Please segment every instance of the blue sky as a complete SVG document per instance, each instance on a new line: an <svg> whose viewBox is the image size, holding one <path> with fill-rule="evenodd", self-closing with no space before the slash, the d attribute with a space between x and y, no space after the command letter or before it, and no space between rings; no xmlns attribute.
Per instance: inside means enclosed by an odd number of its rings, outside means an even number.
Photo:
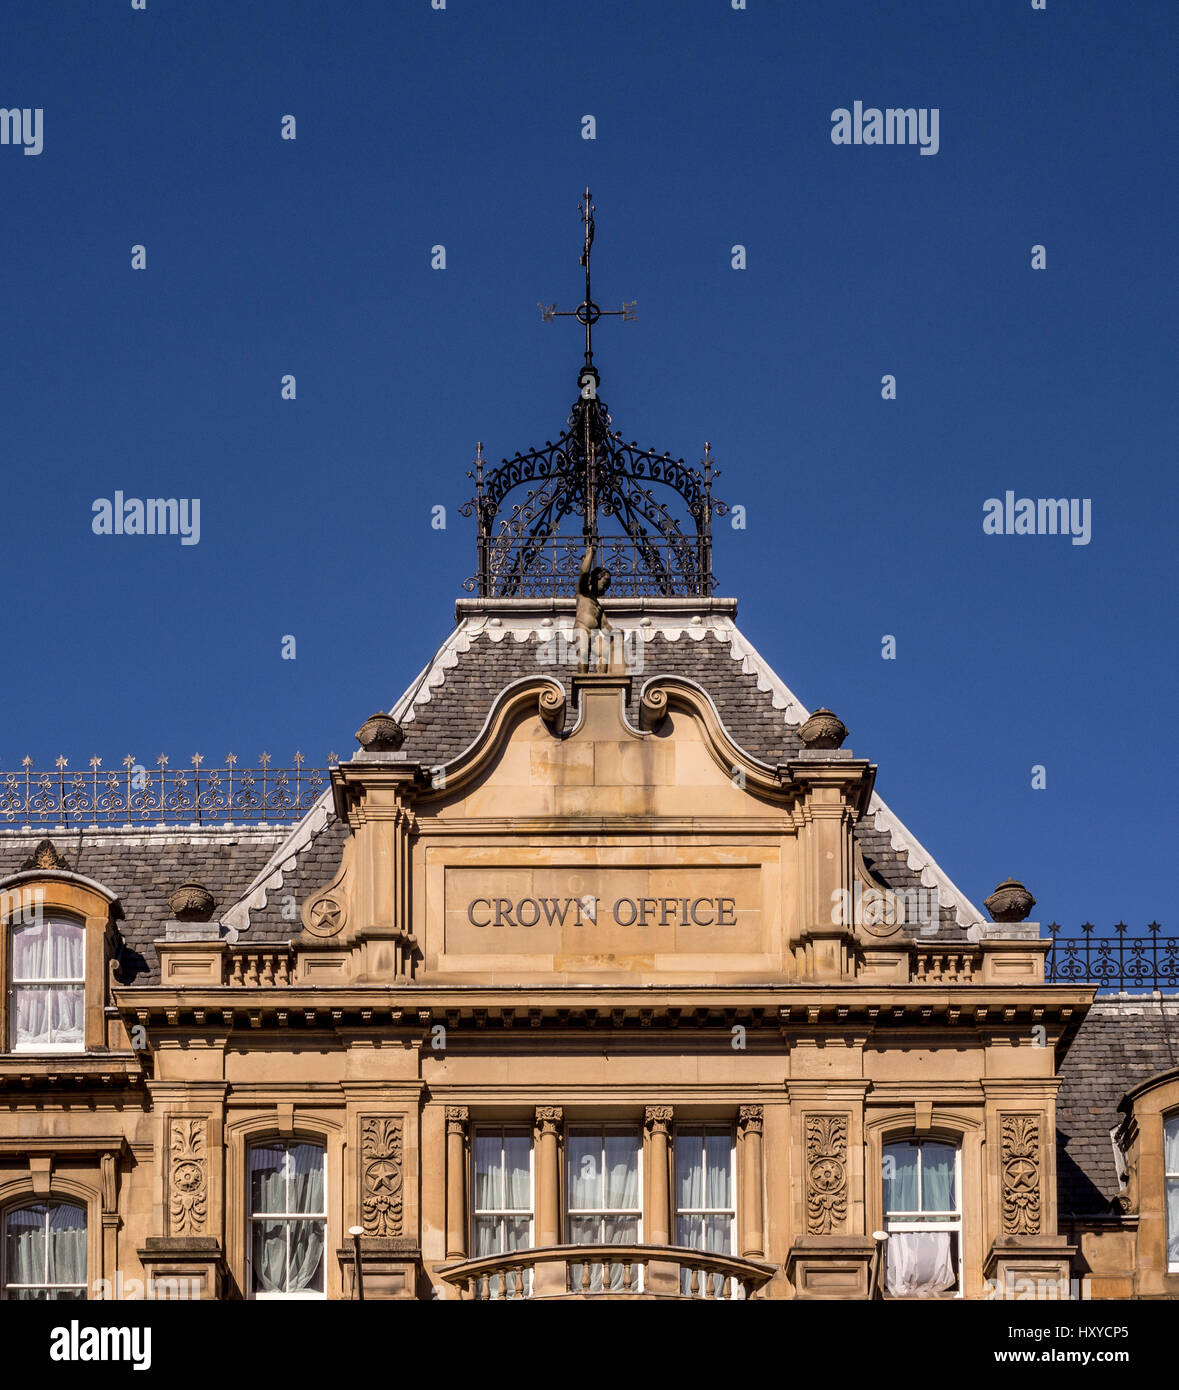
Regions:
<svg viewBox="0 0 1179 1390"><path fill-rule="evenodd" d="M495 459L557 435L574 395L579 346L572 324L541 325L536 302L580 299L578 197L589 182L598 208L594 291L605 307L636 297L638 322L604 327L596 341L603 395L624 435L695 462L711 439L724 499L748 507L747 529L718 528L714 566L747 634L804 703L835 708L889 803L976 902L1009 873L1030 885L1042 920L1144 923L1167 915L1172 876L1175 683L1176 191L1172 110L1179 13L1172 4L911 0L904 5L711 0L488 0L303 2L59 0L8 14L0 65L0 106L44 109L42 154L0 146L4 238L0 294L7 349L0 385L8 590L0 764L140 760L304 755L321 764L376 706L390 706L443 638L474 558L471 524L457 515L477 438ZM114 495L200 497L201 541L92 534L92 503ZM854 103L939 109L940 150L832 144L830 115ZM1005 493L1091 500L1092 538L983 535L983 505ZM280 400L283 374L296 374L297 400ZM883 374L896 375L897 400L881 400ZM432 245L446 245L447 269L431 270ZM147 247L147 269L131 270L132 245ZM747 247L747 269L731 269L732 245ZM449 508L445 532L429 525L436 504ZM881 660L883 635L896 636L897 660Z"/></svg>

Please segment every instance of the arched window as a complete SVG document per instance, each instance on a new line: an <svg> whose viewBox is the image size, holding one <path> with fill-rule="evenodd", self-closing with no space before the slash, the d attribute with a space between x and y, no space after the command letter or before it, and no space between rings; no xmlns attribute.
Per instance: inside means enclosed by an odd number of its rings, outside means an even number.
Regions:
<svg viewBox="0 0 1179 1390"><path fill-rule="evenodd" d="M250 1211L249 1272L250 1293L253 1298L325 1298L326 1184L326 1150L314 1143L269 1142L251 1147L249 1158Z"/></svg>
<svg viewBox="0 0 1179 1390"><path fill-rule="evenodd" d="M1179 1114L1166 1120L1164 1128L1164 1163L1166 1190L1167 1234L1167 1261L1169 1273L1179 1273Z"/></svg>
<svg viewBox="0 0 1179 1390"><path fill-rule="evenodd" d="M13 929L11 936L11 983L13 1006L10 1044L15 1051L78 1050L84 1048L85 987L84 968L85 930L82 924L62 917L42 918Z"/></svg>
<svg viewBox="0 0 1179 1390"><path fill-rule="evenodd" d="M915 1296L956 1292L960 1291L961 1188L958 1146L934 1140L906 1140L887 1144L882 1152L884 1225L889 1235L886 1248L886 1290L894 1296Z"/></svg>
<svg viewBox="0 0 1179 1390"><path fill-rule="evenodd" d="M84 1300L87 1295L86 1213L82 1206L60 1202L38 1202L8 1209L4 1218L4 1297L17 1300Z"/></svg>

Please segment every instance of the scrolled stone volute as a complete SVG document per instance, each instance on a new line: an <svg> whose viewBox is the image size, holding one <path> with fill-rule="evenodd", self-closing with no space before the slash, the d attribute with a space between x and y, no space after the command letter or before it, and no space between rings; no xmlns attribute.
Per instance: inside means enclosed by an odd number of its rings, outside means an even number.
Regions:
<svg viewBox="0 0 1179 1390"><path fill-rule="evenodd" d="M178 886L168 898L169 906L174 918L179 921L198 922L209 922L217 903L212 893L203 885L195 881L189 880Z"/></svg>
<svg viewBox="0 0 1179 1390"><path fill-rule="evenodd" d="M984 905L994 921L998 923L1015 923L1025 921L1037 901L1020 882L1009 878L1000 884L989 897L984 900Z"/></svg>
<svg viewBox="0 0 1179 1390"><path fill-rule="evenodd" d="M640 727L648 731L656 729L668 715L669 702L667 691L659 687L643 691L640 702Z"/></svg>
<svg viewBox="0 0 1179 1390"><path fill-rule="evenodd" d="M564 690L554 685L543 687L538 696L538 711L541 718L552 733L560 734L564 727L566 712L566 696Z"/></svg>
<svg viewBox="0 0 1179 1390"><path fill-rule="evenodd" d="M401 725L390 715L379 711L369 717L356 732L355 737L366 752L377 752L396 751L400 749L404 740L404 735Z"/></svg>
<svg viewBox="0 0 1179 1390"><path fill-rule="evenodd" d="M809 750L839 749L847 737L849 731L840 719L829 709L819 708L800 726L799 736L805 748Z"/></svg>

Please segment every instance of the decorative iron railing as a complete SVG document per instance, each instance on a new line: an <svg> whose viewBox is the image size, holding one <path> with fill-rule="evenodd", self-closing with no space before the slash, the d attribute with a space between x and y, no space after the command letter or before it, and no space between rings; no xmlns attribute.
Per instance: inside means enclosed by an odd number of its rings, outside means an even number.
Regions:
<svg viewBox="0 0 1179 1390"><path fill-rule="evenodd" d="M1161 935L1162 928L1158 922L1148 923L1145 936L1130 934L1127 924L1118 922L1110 935L1098 934L1092 923L1082 923L1080 937L1061 936L1059 923L1048 924L1053 939L1045 962L1045 978L1048 983L1084 982L1097 984L1102 988L1130 990L1179 988L1179 937Z"/></svg>
<svg viewBox="0 0 1179 1390"><path fill-rule="evenodd" d="M329 784L329 768L307 768L301 752L294 753L291 767L272 767L269 753L261 754L256 768L238 768L236 754L229 754L221 767L204 768L204 755L193 754L189 767L169 768L167 755L158 755L153 772L129 754L122 759L123 770L103 770L101 757L89 758L89 771L69 770L68 759L58 756L53 771L35 771L30 757L23 759L20 771L0 771L0 825L78 827L82 826L179 823L217 824L291 821L307 812ZM329 766L338 760L332 752Z"/></svg>

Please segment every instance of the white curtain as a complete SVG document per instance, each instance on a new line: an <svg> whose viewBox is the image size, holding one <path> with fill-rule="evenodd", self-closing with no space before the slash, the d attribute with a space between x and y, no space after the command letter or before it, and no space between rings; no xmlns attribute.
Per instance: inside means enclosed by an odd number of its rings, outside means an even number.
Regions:
<svg viewBox="0 0 1179 1390"><path fill-rule="evenodd" d="M1165 1125L1165 1153L1164 1170L1169 1176L1166 1181L1168 1264L1179 1264L1179 1115L1168 1120Z"/></svg>
<svg viewBox="0 0 1179 1390"><path fill-rule="evenodd" d="M474 1143L474 1258L530 1247L531 1241L530 1205L531 1201L530 1161L531 1139L526 1133L505 1133L497 1130L477 1130ZM505 1211L521 1212L519 1217L491 1214Z"/></svg>
<svg viewBox="0 0 1179 1390"><path fill-rule="evenodd" d="M41 1285L82 1285L81 1289L10 1289L9 1297L20 1299L84 1298L86 1281L86 1213L82 1207L71 1204L44 1205L38 1204L9 1211L5 1224L5 1279L8 1284Z"/></svg>
<svg viewBox="0 0 1179 1390"><path fill-rule="evenodd" d="M83 1040L84 988L31 982L78 981L80 987L84 977L84 929L78 924L46 919L20 928L12 935L12 970L16 1001L16 1044L81 1044Z"/></svg>
<svg viewBox="0 0 1179 1390"><path fill-rule="evenodd" d="M953 1233L940 1231L895 1231L890 1231L887 1246L887 1289L890 1294L912 1296L944 1292L953 1288L956 1283L952 1254Z"/></svg>
<svg viewBox="0 0 1179 1390"><path fill-rule="evenodd" d="M323 1289L324 1220L314 1218L324 1210L323 1164L325 1151L319 1145L299 1144L288 1146L255 1146L250 1152L252 1211L269 1215L288 1214L299 1219L254 1220L253 1225L253 1260L256 1291L293 1293Z"/></svg>
<svg viewBox="0 0 1179 1390"><path fill-rule="evenodd" d="M913 1212L918 1210L918 1151L916 1145L908 1142L888 1144L884 1150L882 1167L885 1212Z"/></svg>
<svg viewBox="0 0 1179 1390"><path fill-rule="evenodd" d="M585 1211L600 1213L590 1216L569 1216L569 1240L576 1244L634 1244L639 1240L639 1217L627 1214L639 1207L639 1141L637 1133L571 1133L567 1145L568 1201L570 1212ZM601 1290L607 1277L606 1269L599 1261L590 1265L590 1286L593 1293ZM624 1286L625 1270L621 1262L608 1265L609 1286L616 1291ZM569 1269L573 1288L580 1288L583 1266L575 1264Z"/></svg>

